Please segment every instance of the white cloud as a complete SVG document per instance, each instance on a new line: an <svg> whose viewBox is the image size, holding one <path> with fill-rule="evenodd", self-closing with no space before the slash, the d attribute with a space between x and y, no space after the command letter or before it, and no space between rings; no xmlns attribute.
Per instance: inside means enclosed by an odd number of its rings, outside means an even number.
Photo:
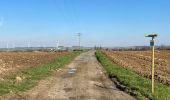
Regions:
<svg viewBox="0 0 170 100"><path fill-rule="evenodd" d="M0 20L0 27L3 26L4 21L4 17L1 17Z"/></svg>

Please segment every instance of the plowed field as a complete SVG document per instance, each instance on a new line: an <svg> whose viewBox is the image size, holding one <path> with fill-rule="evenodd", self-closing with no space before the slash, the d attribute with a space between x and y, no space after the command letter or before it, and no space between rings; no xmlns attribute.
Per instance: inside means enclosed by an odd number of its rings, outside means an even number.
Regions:
<svg viewBox="0 0 170 100"><path fill-rule="evenodd" d="M151 60L152 62L151 55L151 51L104 51L104 53L112 59L114 63L118 64L127 69L130 69L138 73L139 74L148 78L151 78ZM170 85L170 51L156 51L155 56L155 78L159 81L165 84L166 84Z"/></svg>
<svg viewBox="0 0 170 100"><path fill-rule="evenodd" d="M5 75L7 75L17 71L21 69L32 67L38 66L38 65L47 63L48 62L55 59L57 57L68 54L68 52L55 52L57 53L53 52L1 52L0 55L0 78L1 78Z"/></svg>

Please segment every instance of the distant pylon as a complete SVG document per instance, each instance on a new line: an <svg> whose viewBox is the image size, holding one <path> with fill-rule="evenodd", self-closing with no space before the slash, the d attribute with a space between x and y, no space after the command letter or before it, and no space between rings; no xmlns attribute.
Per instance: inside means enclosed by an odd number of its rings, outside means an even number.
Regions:
<svg viewBox="0 0 170 100"><path fill-rule="evenodd" d="M56 48L58 51L59 47L59 39L57 42Z"/></svg>
<svg viewBox="0 0 170 100"><path fill-rule="evenodd" d="M78 37L78 44L80 50L81 44L81 33L77 33Z"/></svg>

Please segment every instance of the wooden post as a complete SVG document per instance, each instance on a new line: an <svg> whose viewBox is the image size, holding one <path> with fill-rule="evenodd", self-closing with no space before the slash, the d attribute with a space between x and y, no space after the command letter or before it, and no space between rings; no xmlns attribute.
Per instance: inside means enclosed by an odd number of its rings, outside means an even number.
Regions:
<svg viewBox="0 0 170 100"><path fill-rule="evenodd" d="M154 95L154 68L155 70L154 65L155 56L154 53L155 49L154 42L155 37L159 36L156 34L148 34L150 35L145 35L145 37L151 37L153 39L150 41L150 45L152 48L152 66L151 70L153 71L151 71L152 77L152 95Z"/></svg>
<svg viewBox="0 0 170 100"><path fill-rule="evenodd" d="M155 60L154 54L154 50L155 48L153 44L152 49L152 94L154 94L154 68L155 70L154 65L154 58ZM153 41L154 41L154 40L153 39Z"/></svg>

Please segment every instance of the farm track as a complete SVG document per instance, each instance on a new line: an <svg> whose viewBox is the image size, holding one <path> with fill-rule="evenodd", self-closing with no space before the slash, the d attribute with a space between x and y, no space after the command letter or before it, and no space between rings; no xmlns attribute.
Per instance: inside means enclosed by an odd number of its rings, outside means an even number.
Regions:
<svg viewBox="0 0 170 100"><path fill-rule="evenodd" d="M104 51L105 54L113 60L113 62L114 62L120 65L125 68L130 69L138 73L139 74L148 78L151 78L151 60L152 62L151 56L151 52L147 51ZM157 80L165 84L166 84L170 85L170 52L168 51L157 51L155 55L155 76Z"/></svg>
<svg viewBox="0 0 170 100"><path fill-rule="evenodd" d="M7 96L4 97L3 100L135 100L135 98L123 92L116 88L116 86L112 82L105 74L105 72L101 65L98 62L95 56L95 52L94 51L90 51L85 53L84 53L79 56L71 63L63 69L62 70L58 70L53 76L45 80L40 81L39 84L35 88L24 93L19 93L11 94Z"/></svg>

